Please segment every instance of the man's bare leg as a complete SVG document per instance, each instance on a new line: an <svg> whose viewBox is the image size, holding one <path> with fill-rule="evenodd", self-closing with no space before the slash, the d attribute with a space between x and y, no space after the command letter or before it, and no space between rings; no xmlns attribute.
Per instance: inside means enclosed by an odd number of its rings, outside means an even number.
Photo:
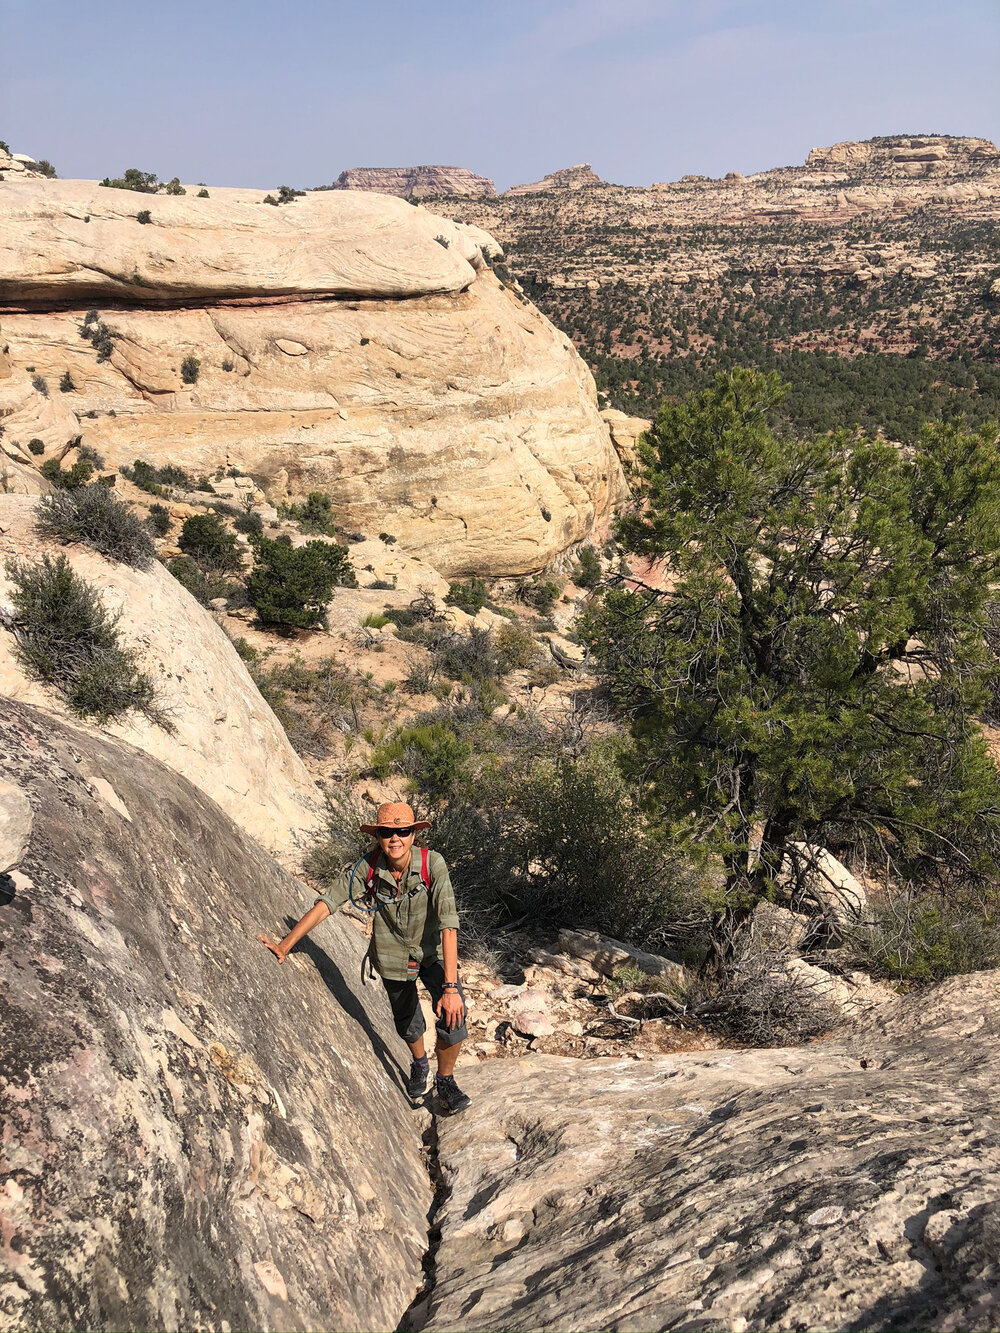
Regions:
<svg viewBox="0 0 1000 1333"><path fill-rule="evenodd" d="M443 1077L451 1075L455 1068L462 1042L446 1045L439 1042L436 1047L437 1065L437 1073Z"/></svg>

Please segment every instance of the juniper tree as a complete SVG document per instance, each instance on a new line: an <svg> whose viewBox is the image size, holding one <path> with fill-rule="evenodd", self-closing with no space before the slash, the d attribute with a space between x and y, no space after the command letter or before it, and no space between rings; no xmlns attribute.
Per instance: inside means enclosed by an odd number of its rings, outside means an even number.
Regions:
<svg viewBox="0 0 1000 1333"><path fill-rule="evenodd" d="M725 868L725 912L738 919L771 892L783 858L801 861L802 845L820 842L839 852L877 853L881 868L910 877L994 876L1000 842L1000 781L976 719L995 685L998 661L990 649L989 591L1000 570L1000 458L996 426L971 434L957 426L928 426L910 451L841 431L808 440L777 433L770 423L785 391L776 375L738 371L718 376L712 388L675 406L664 405L642 444L637 506L619 524L619 539L628 550L667 561L672 577L669 589L619 586L590 617L588 634L613 698L630 719L650 800L687 846L720 854Z"/></svg>

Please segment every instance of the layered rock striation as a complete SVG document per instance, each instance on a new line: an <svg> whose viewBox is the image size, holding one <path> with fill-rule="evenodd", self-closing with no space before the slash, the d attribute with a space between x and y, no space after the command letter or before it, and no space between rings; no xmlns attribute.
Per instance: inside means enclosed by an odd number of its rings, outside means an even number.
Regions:
<svg viewBox="0 0 1000 1333"><path fill-rule="evenodd" d="M27 844L0 888L0 920L7 945L0 956L0 1149L5 1185L0 1190L0 1329L393 1329L420 1280L429 1187L400 1080L401 1054L381 991L359 998L358 971L366 941L341 917L330 920L280 968L257 940L259 930L278 935L312 898L200 791L155 760L115 739L86 735L26 705L7 703L0 712L0 752L4 771L31 805Z"/></svg>
<svg viewBox="0 0 1000 1333"><path fill-rule="evenodd" d="M485 234L390 197L349 191L316 193L273 207L256 191L212 191L211 198L144 196L82 182L20 181L0 188L0 445L16 474L11 489L30 489L24 471L37 465L26 446L35 437L57 454L80 442L94 446L112 469L141 457L153 463L175 462L197 475L236 467L253 476L274 502L323 489L333 497L335 517L346 529L388 533L445 574L516 574L540 569L588 534L621 494L622 476L606 427L599 417L593 378L570 344L528 301L498 280L487 261L498 248Z"/></svg>
<svg viewBox="0 0 1000 1333"><path fill-rule="evenodd" d="M330 189L370 191L395 195L409 199L418 199L439 196L490 197L496 195L494 181L464 168L435 165L399 168L376 167L364 168L352 168L342 171Z"/></svg>
<svg viewBox="0 0 1000 1333"><path fill-rule="evenodd" d="M223 809L245 831L276 855L293 860L299 856L322 823L323 804L317 789L223 630L160 563L143 570L110 561L87 547L41 539L33 527L37 500L21 495L0 495L0 605L10 604L10 582L6 562L33 562L41 555L66 554L74 571L97 591L105 608L116 618L122 643L137 652L140 668L152 677L169 729L135 712L102 728L182 774ZM69 720L67 706L53 689L28 678L16 658L14 633L0 629L0 701L20 700ZM81 732L98 730L76 718L71 721Z"/></svg>

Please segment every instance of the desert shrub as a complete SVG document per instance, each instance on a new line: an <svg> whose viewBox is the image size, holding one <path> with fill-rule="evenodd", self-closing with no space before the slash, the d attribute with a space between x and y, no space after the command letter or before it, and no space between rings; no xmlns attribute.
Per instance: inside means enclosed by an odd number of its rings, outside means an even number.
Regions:
<svg viewBox="0 0 1000 1333"><path fill-rule="evenodd" d="M40 500L36 517L36 528L41 535L54 537L63 541L81 541L111 560L142 569L149 567L154 559L155 549L146 526L128 507L116 498L107 486L99 484L61 490Z"/></svg>
<svg viewBox="0 0 1000 1333"><path fill-rule="evenodd" d="M11 598L16 614L16 656L29 676L60 691L73 711L102 723L136 710L170 730L170 724L157 703L154 682L137 667L135 653L120 643L116 619L105 610L95 589L75 574L64 555L53 558L44 555L38 564L7 563L6 569L12 584Z"/></svg>
<svg viewBox="0 0 1000 1333"><path fill-rule="evenodd" d="M192 355L189 355L182 360L180 370L182 382L189 385L197 383L199 377L201 362L199 358Z"/></svg>
<svg viewBox="0 0 1000 1333"><path fill-rule="evenodd" d="M821 977L792 970L787 950L764 945L752 929L744 929L736 940L725 969L706 989L705 998L696 1006L699 1017L741 1044L761 1047L794 1044L828 1031L840 1021Z"/></svg>
<svg viewBox="0 0 1000 1333"><path fill-rule="evenodd" d="M192 515L185 519L178 542L180 550L202 565L218 572L236 571L241 569L243 563L241 551L234 535L227 530L216 515Z"/></svg>
<svg viewBox="0 0 1000 1333"><path fill-rule="evenodd" d="M69 469L63 470L57 459L48 459L40 466L39 471L42 476L59 489L70 490L87 485L93 475L94 467L89 459L79 456Z"/></svg>
<svg viewBox="0 0 1000 1333"><path fill-rule="evenodd" d="M360 622L361 627L365 628L380 629L390 622L387 616L376 612L372 612L365 615Z"/></svg>
<svg viewBox="0 0 1000 1333"><path fill-rule="evenodd" d="M43 375L35 374L32 378L32 384L36 391L46 398L50 397L47 381Z"/></svg>
<svg viewBox="0 0 1000 1333"><path fill-rule="evenodd" d="M323 886L332 885L346 865L351 866L373 846L371 836L360 833L359 824L373 822L374 811L365 808L355 797L349 796L336 804L331 802L328 806L325 828L308 851L304 861L304 870L309 877Z"/></svg>
<svg viewBox="0 0 1000 1333"><path fill-rule="evenodd" d="M46 158L32 162L32 169L46 177L52 179L57 177L57 173L53 165Z"/></svg>
<svg viewBox="0 0 1000 1333"><path fill-rule="evenodd" d="M500 673L504 675L515 670L529 668L537 662L540 656L540 649L529 628L517 620L499 626L494 632L494 642Z"/></svg>
<svg viewBox="0 0 1000 1333"><path fill-rule="evenodd" d="M398 727L390 738L379 743L372 752L371 768L382 780L395 771L410 777L421 791L432 799L449 795L466 775L466 763L472 753L472 747L460 739L446 723L436 723Z"/></svg>
<svg viewBox="0 0 1000 1333"><path fill-rule="evenodd" d="M295 549L287 536L272 540L263 536L251 537L255 558L255 566L247 582L247 594L262 624L293 628L309 628L321 623L334 586L356 586L356 579L347 550L337 544L315 540Z"/></svg>
<svg viewBox="0 0 1000 1333"><path fill-rule="evenodd" d="M263 530L263 522L260 514L252 511L245 511L237 514L234 520L234 526L238 532L249 535L254 534L261 534Z"/></svg>
<svg viewBox="0 0 1000 1333"><path fill-rule="evenodd" d="M485 581L478 577L474 577L466 581L455 581L450 583L448 592L445 601L474 616L483 608L488 596L488 590Z"/></svg>
<svg viewBox="0 0 1000 1333"><path fill-rule="evenodd" d="M335 532L332 511L332 499L326 492L313 491L309 493L302 504L295 503L282 505L279 510L280 515L296 522L302 532L333 536Z"/></svg>
<svg viewBox="0 0 1000 1333"><path fill-rule="evenodd" d="M80 336L91 343L98 354L97 359L99 364L107 361L110 357L113 347L113 334L106 324L100 319L98 311L92 309L87 312L83 322L80 327Z"/></svg>
<svg viewBox="0 0 1000 1333"><path fill-rule="evenodd" d="M149 529L155 537L164 537L170 529L170 519L169 512L165 506L155 503L149 509L146 521Z"/></svg>
<svg viewBox="0 0 1000 1333"><path fill-rule="evenodd" d="M28 441L28 449L32 454L37 456L43 454L45 449L44 441L36 437Z"/></svg>
<svg viewBox="0 0 1000 1333"><path fill-rule="evenodd" d="M173 196L180 196L186 194L186 190L181 184L178 177L174 177L162 187L165 194Z"/></svg>
<svg viewBox="0 0 1000 1333"><path fill-rule="evenodd" d="M514 593L518 600L532 607L541 614L548 614L561 592L559 585L551 581L546 581L536 578L529 581L523 581L516 586Z"/></svg>
<svg viewBox="0 0 1000 1333"><path fill-rule="evenodd" d="M131 190L136 192L153 194L157 192L158 186L157 174L144 172L134 168L128 168L121 178L105 178L99 183L106 187Z"/></svg>
<svg viewBox="0 0 1000 1333"><path fill-rule="evenodd" d="M141 224L145 225L151 223L151 211L147 209L139 211L136 215L136 221Z"/></svg>
<svg viewBox="0 0 1000 1333"><path fill-rule="evenodd" d="M579 558L573 570L573 580L579 588L594 589L601 583L602 569L600 560L593 548L588 546L582 546L579 552Z"/></svg>
<svg viewBox="0 0 1000 1333"><path fill-rule="evenodd" d="M196 198L208 198L210 197L208 189L203 188L198 191Z"/></svg>
<svg viewBox="0 0 1000 1333"><path fill-rule="evenodd" d="M123 465L119 470L121 474L147 493L159 496L164 495L164 487L174 487L186 490L191 487L191 479L185 470L175 464L166 464L157 467L141 459L135 459L131 468Z"/></svg>
<svg viewBox="0 0 1000 1333"><path fill-rule="evenodd" d="M60 379L59 386L60 391L64 393L73 392L75 388L70 371L65 371Z"/></svg>
<svg viewBox="0 0 1000 1333"><path fill-rule="evenodd" d="M403 687L406 692L412 694L424 694L430 691L432 683L432 676L427 667L419 664L413 664L403 682Z"/></svg>
<svg viewBox="0 0 1000 1333"><path fill-rule="evenodd" d="M173 557L167 564L167 569L198 602L207 607L213 599L225 598L231 608L248 605L248 599L243 585L228 578L224 572L200 565L189 556Z"/></svg>
<svg viewBox="0 0 1000 1333"><path fill-rule="evenodd" d="M469 680L498 679L502 674L492 632L472 626L468 634L449 633L432 647L432 657L436 670L454 680Z"/></svg>
<svg viewBox="0 0 1000 1333"><path fill-rule="evenodd" d="M948 893L914 887L888 894L879 901L870 921L852 931L845 943L861 967L875 975L913 983L930 983L958 973L992 969L1000 965L1000 905L993 894L962 891Z"/></svg>

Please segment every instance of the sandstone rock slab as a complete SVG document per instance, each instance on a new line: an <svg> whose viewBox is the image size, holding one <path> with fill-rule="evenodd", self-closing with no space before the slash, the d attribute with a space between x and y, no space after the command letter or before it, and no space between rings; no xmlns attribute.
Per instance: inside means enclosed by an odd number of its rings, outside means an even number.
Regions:
<svg viewBox="0 0 1000 1333"><path fill-rule="evenodd" d="M952 979L926 996L900 998L841 1041L816 1043L792 1050L720 1051L637 1060L575 1060L529 1054L516 1062L487 1062L463 1078L474 1100L467 1113L440 1124L440 1162L450 1193L441 1212L436 1284L426 1327L438 1333L479 1330L644 1330L897 1329L947 1330L997 1328L995 1239L1000 1211L1000 1128L994 1108L1000 1029L1000 972Z"/></svg>
<svg viewBox="0 0 1000 1333"><path fill-rule="evenodd" d="M489 269L486 258L500 249L485 233L388 196L344 191L311 194L279 208L261 204L260 192L213 190L211 199L150 197L151 224L136 223L137 196L83 182L0 182L0 317L5 347L0 409L17 423L3 441L18 466L31 468L27 440L43 438L49 455L81 440L116 469L140 457L151 464L176 463L196 475L221 475L234 466L253 478L274 505L321 489L332 495L334 519L347 531L384 532L446 575L526 573L540 570L587 536L623 494L624 478L597 404L593 378L568 339ZM95 308L108 345L80 335L89 308ZM54 388L68 373L75 390L46 396L34 387L37 378Z"/></svg>
<svg viewBox="0 0 1000 1333"><path fill-rule="evenodd" d="M38 808L30 843L19 869L15 896L0 901L3 936L14 944L0 952L0 1113L5 1187L0 1193L5 1269L0 1291L0 1329L394 1329L420 1280L429 1187L400 1080L407 1053L394 1034L383 993L357 986L364 938L335 916L280 968L257 940L259 930L275 935L312 898L196 787L152 758L112 738L88 735L22 703L0 706L0 763ZM95 777L111 784L130 821L94 790Z"/></svg>
<svg viewBox="0 0 1000 1333"><path fill-rule="evenodd" d="M322 821L323 805L319 793L228 638L211 617L161 564L144 571L113 563L85 546L42 541L34 532L35 498L0 494L0 602L10 601L10 582L3 568L6 559L26 561L63 551L78 574L97 589L105 606L119 617L121 639L139 652L140 665L153 677L174 730L169 732L140 715L129 715L104 729L162 761L197 785L267 849L293 860L301 853ZM0 629L0 698L23 700L67 719L68 709L53 690L27 678L14 653L13 634ZM89 731L96 729L74 718L73 725Z"/></svg>

